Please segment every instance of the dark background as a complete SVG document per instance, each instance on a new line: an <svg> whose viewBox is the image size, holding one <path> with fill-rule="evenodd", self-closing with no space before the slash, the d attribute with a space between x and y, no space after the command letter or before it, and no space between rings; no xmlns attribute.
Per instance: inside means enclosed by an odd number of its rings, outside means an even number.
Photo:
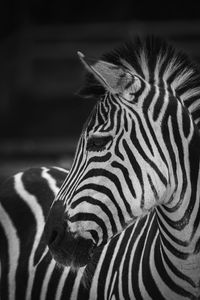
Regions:
<svg viewBox="0 0 200 300"><path fill-rule="evenodd" d="M74 153L76 143L83 124L96 100L83 100L75 95L83 81L84 72L76 53L78 49L90 57L98 57L104 52L110 50L125 40L138 35L155 34L171 40L174 44L190 55L196 62L200 64L200 6L197 1L184 2L156 1L154 5L153 1L77 1L57 0L7 1L3 0L0 5L0 144L0 182L8 176L16 172L32 166L43 165L54 165L69 167Z"/></svg>

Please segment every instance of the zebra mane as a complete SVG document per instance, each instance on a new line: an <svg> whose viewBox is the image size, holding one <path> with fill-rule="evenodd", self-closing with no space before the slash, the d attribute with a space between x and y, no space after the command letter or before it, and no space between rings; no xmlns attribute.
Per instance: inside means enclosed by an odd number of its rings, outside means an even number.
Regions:
<svg viewBox="0 0 200 300"><path fill-rule="evenodd" d="M156 84L162 88L166 84L180 98L191 114L194 121L200 129L200 69L186 54L176 49L161 38L151 36L144 38L136 38L127 42L120 47L108 53L104 54L101 58L103 60L114 64L125 69L128 69L131 73L139 75L151 84ZM93 95L97 96L105 93L104 88L97 81L92 74L87 74L86 81L83 94L88 95Z"/></svg>

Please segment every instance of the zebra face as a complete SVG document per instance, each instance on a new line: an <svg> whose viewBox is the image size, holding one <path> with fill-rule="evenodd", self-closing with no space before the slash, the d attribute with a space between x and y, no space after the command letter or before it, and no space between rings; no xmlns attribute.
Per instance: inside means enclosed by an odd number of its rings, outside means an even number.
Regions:
<svg viewBox="0 0 200 300"><path fill-rule="evenodd" d="M79 141L73 165L55 200L50 212L46 227L46 234L50 249L56 260L64 265L83 266L91 259L95 248L105 244L115 235L120 232L137 218L142 216L159 205L168 201L173 192L173 181L170 177L173 168L170 164L170 150L174 153L175 149L171 149L170 139L175 138L180 123L184 121L190 125L190 119L187 113L182 113L182 104L169 90L147 82L139 76L106 62L101 61L92 66L83 61L87 68L104 88L105 92L98 101L84 129Z"/></svg>
<svg viewBox="0 0 200 300"><path fill-rule="evenodd" d="M91 239L95 245L99 245L104 244L117 233L121 232L127 225L131 223L137 218L145 214L160 203L167 193L168 183L168 167L157 148L152 148L153 143L149 140L142 116L142 107L138 108L136 104L118 96L107 93L98 103L81 138L82 150L81 164L71 168L71 172L77 176L76 184L71 186L71 180L74 176L67 178L66 184L58 199L64 200L65 210L67 215L69 230L77 236L81 236L87 239ZM155 134L156 144L161 143L160 121L153 128ZM144 86L144 88L150 92L149 86ZM80 152L76 153L79 157ZM62 192L66 193L64 197ZM73 168L77 168L75 172Z"/></svg>

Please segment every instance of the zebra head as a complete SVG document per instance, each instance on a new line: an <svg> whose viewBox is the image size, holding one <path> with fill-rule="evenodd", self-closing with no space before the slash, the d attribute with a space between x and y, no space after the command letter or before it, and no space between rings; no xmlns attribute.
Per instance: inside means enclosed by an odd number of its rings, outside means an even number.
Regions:
<svg viewBox="0 0 200 300"><path fill-rule="evenodd" d="M105 56L97 61L87 60L81 52L79 57L89 73L83 93L86 96L96 96L96 104L82 132L72 167L57 196L51 208L45 229L48 244L54 258L63 265L83 266L90 260L96 248L106 244L111 238L136 220L158 206L168 204L179 188L178 177L181 173L181 163L184 159L179 157L178 150L179 144L187 148L194 126L189 107L184 104L185 98L189 99L189 93L184 88L195 74L193 69L185 67L185 57L163 42L156 39L148 39L143 42L139 41L134 44L128 44L123 48ZM192 105L192 101L188 104Z"/></svg>

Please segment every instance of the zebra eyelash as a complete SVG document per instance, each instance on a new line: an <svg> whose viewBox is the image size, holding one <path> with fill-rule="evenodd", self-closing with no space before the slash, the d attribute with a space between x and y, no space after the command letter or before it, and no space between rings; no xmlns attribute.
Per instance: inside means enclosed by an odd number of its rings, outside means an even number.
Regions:
<svg viewBox="0 0 200 300"><path fill-rule="evenodd" d="M110 142L112 141L113 137L109 135L110 136L98 136L94 135L90 137L89 137L87 141L86 150L88 151L92 151L96 152L103 151Z"/></svg>

